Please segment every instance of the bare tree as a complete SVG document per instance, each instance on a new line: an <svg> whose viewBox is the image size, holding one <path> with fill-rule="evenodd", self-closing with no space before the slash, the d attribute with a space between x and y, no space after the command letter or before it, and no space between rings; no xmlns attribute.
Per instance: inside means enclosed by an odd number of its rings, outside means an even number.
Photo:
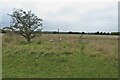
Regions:
<svg viewBox="0 0 120 80"><path fill-rule="evenodd" d="M26 42L30 42L32 38L36 37L35 36L35 33L34 33L36 29L41 27L42 29L42 19L37 17L38 16L36 16L30 11L25 11L21 9L14 9L13 13L8 15L12 16L11 17L13 21L10 23L12 23L11 26L12 27L17 30L19 31L20 35L21 35L28 41Z"/></svg>

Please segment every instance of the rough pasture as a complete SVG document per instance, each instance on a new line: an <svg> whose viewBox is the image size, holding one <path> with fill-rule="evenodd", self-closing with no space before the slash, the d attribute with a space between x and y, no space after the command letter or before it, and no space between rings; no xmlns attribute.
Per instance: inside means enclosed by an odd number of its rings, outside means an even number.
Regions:
<svg viewBox="0 0 120 80"><path fill-rule="evenodd" d="M32 42L28 44L25 41L22 37L18 35L14 35L10 36L11 35L3 35L2 42L2 47L3 67L3 77L6 78L24 78L22 77L29 78L43 78L47 77L51 78L53 77L60 78L60 77L64 78L68 77L69 78L73 77L74 78L107 78L114 78L118 77L118 37L116 36L102 36L86 35L82 35L84 36L79 35L57 34L43 34L42 36L38 36L32 40ZM57 42L57 39L58 41L60 36L61 38L61 42ZM53 39L53 42L50 42L50 39Z"/></svg>

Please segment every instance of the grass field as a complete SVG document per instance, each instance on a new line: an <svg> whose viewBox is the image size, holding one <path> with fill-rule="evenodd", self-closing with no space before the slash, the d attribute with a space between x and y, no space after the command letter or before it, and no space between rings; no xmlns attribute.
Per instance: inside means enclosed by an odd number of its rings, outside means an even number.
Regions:
<svg viewBox="0 0 120 80"><path fill-rule="evenodd" d="M41 36L37 35L37 37L33 39L31 43L26 43L24 39L18 35L3 35L2 46L2 52L3 62L2 60L3 68L3 78L52 78L117 78L118 76L118 37L116 36L107 36L81 35L76 35L62 34L56 35L58 34L44 34ZM61 43L58 40L60 36L62 39ZM53 39L53 42L50 42L50 39Z"/></svg>

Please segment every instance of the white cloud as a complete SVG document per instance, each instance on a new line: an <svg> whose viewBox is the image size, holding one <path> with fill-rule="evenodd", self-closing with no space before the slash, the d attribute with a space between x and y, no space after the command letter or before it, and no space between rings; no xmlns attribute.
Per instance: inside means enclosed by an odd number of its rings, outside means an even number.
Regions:
<svg viewBox="0 0 120 80"><path fill-rule="evenodd" d="M120 0L33 0L35 1L31 0L2 0L0 1L7 2L54 2L52 1L57 2L76 2L74 1L79 2L118 2Z"/></svg>
<svg viewBox="0 0 120 80"><path fill-rule="evenodd" d="M51 28L48 29L57 29L58 27L62 29L65 30L73 29L74 30L94 30L101 29L97 27L95 27L99 25L99 23L103 24L101 28L103 28L103 30L105 26L110 26L107 24L110 24L114 26L116 26L117 23L111 23L110 19L109 19L105 17L117 16L116 8L118 0L109 0L109 2L106 0L103 1L103 0L96 2L98 1L90 0L93 2L85 2L89 0L85 0L83 1L77 0L63 0L65 1L57 0L28 0L20 0L22 1L16 0L4 0L0 5L2 4L3 9L2 13L11 13L12 9L15 8L23 8L25 10L32 10L35 14L43 19L46 24L45 25L50 27ZM86 28L82 26L80 27L81 23L82 24L86 26L89 26L89 28L87 29ZM117 20L115 17L114 21L118 21ZM54 27L52 27L49 26L56 26ZM91 20L89 19L90 17L91 19ZM55 27L57 26L57 28L55 28ZM107 2L104 2L105 1ZM109 9L110 8L112 9ZM107 13L108 12L110 13ZM107 22L108 21L110 22Z"/></svg>

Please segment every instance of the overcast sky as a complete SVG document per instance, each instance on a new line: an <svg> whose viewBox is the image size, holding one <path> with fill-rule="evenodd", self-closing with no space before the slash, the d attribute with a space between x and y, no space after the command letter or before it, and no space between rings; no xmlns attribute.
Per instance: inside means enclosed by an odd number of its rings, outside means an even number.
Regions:
<svg viewBox="0 0 120 80"><path fill-rule="evenodd" d="M19 1L13 0L5 0L0 2L0 13L1 17L0 19L1 25L2 27L9 26L11 19L7 14L9 13L11 14L13 10L13 8L18 8L26 10L32 10L32 12L36 14L39 17L43 19L43 25L46 27L42 30L53 31L53 30L55 31L58 29L60 29L60 31L81 31L90 32L103 31L109 32L118 31L118 4L117 0L113 0L105 1L101 0L101 2L96 0L92 0L88 2L88 0L83 1L77 0L47 0L23 0Z"/></svg>

